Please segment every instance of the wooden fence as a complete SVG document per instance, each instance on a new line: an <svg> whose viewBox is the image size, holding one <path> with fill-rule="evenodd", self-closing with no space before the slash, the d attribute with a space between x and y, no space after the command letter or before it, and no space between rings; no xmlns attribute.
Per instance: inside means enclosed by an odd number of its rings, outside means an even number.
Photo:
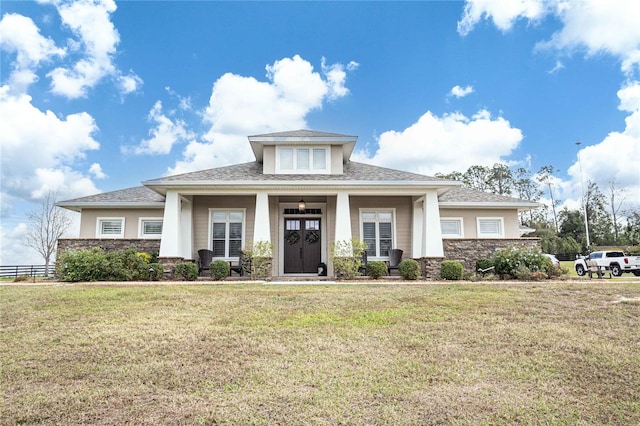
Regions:
<svg viewBox="0 0 640 426"><path fill-rule="evenodd" d="M45 275L45 265L7 265L5 266L0 266L0 278L4 278L8 277L13 278L20 276L28 276L32 277ZM54 270L50 265L50 273Z"/></svg>

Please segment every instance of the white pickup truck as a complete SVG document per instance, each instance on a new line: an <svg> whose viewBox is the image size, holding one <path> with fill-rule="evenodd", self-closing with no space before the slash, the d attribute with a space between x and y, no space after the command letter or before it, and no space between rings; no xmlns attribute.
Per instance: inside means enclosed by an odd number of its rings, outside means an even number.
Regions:
<svg viewBox="0 0 640 426"><path fill-rule="evenodd" d="M583 276L587 272L586 260L592 260L596 262L598 266L606 268L610 270L612 275L617 277L621 276L623 272L631 272L636 276L640 276L640 256L625 256L622 251L594 251L585 257L576 259L574 265L576 272L579 276Z"/></svg>

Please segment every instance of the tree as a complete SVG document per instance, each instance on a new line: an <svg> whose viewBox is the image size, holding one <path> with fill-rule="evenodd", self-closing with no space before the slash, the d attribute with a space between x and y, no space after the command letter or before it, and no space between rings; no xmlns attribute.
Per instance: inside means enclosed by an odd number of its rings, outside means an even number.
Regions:
<svg viewBox="0 0 640 426"><path fill-rule="evenodd" d="M489 180L491 187L491 192L501 195L511 195L514 182L513 174L507 165L501 163L497 163L490 169Z"/></svg>
<svg viewBox="0 0 640 426"><path fill-rule="evenodd" d="M66 211L56 206L57 193L53 192L49 192L41 204L39 210L32 210L27 213L27 218L29 230L26 234L26 244L37 251L44 258L45 264L45 276L48 276L50 262L57 248L57 242L71 226L72 222Z"/></svg>
<svg viewBox="0 0 640 426"><path fill-rule="evenodd" d="M620 209L624 203L627 190L623 188L619 188L616 180L612 179L609 183L609 189L608 196L609 206L611 213L611 219L613 227L614 237L614 241L617 243L619 239L619 234L620 226L619 222L618 213ZM616 205L616 197L618 201Z"/></svg>
<svg viewBox="0 0 640 426"><path fill-rule="evenodd" d="M537 201L543 192L539 190L534 182L531 178L529 169L521 167L516 170L516 178L514 181L514 188L516 191L519 198L529 201ZM534 221L533 208L527 212L529 217L529 227ZM524 223L524 213L520 221Z"/></svg>
<svg viewBox="0 0 640 426"><path fill-rule="evenodd" d="M590 239L593 244L602 245L610 244L614 243L613 238L611 218L606 210L606 199L596 183L588 180L585 195L586 214L589 227Z"/></svg>
<svg viewBox="0 0 640 426"><path fill-rule="evenodd" d="M556 232L560 230L556 208L560 201L554 199L554 190L552 184L552 180L554 169L552 165L548 165L540 168L537 174L536 179L539 183L546 185L548 187L549 195L551 201L551 205L553 214L553 218Z"/></svg>

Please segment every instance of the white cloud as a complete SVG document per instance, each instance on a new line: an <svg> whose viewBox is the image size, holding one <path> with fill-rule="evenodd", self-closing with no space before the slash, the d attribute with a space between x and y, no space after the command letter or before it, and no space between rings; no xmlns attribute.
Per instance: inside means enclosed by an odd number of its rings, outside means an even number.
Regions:
<svg viewBox="0 0 640 426"><path fill-rule="evenodd" d="M74 2L66 2L59 0L51 0L58 10L63 24L69 28L77 38L68 41L69 49L81 56L73 66L56 68L47 74L52 79L52 92L70 98L77 98L86 96L88 90L94 87L105 77L112 77L123 95L136 91L142 83L141 79L131 71L126 76L114 65L113 60L120 39L119 34L110 19L111 14L116 10L116 3L111 0L81 0Z"/></svg>
<svg viewBox="0 0 640 426"><path fill-rule="evenodd" d="M214 83L209 104L203 115L205 121L210 127L200 140L191 140L183 152L183 158L168 172L178 173L252 160L253 156L246 139L247 135L257 134L288 129L300 129L306 127L305 116L311 111L322 108L323 102L335 100L348 94L348 90L345 86L347 72L357 68L357 63L351 61L346 67L340 64L327 64L322 60L322 74L315 71L311 63L296 55L291 58L284 58L266 66L267 74L267 81L260 81L252 77L241 76L230 73L223 75Z"/></svg>
<svg viewBox="0 0 640 426"><path fill-rule="evenodd" d="M586 49L588 56L603 53L610 54L620 58L623 72L630 73L640 67L640 32L637 27L640 20L640 3L636 0L619 0L614 3L601 0L563 1L551 2L544 0L467 0L462 18L458 23L458 32L463 36L468 34L483 19L491 19L498 29L508 32L519 18L534 22L551 15L562 21L562 27L547 40L538 44L538 48L548 49L550 48L570 52L576 49Z"/></svg>
<svg viewBox="0 0 640 426"><path fill-rule="evenodd" d="M466 96L474 92L474 88L472 86L468 85L464 88L458 85L455 85L451 90L449 94L458 98L461 98Z"/></svg>
<svg viewBox="0 0 640 426"><path fill-rule="evenodd" d="M90 173L96 177L94 178L100 179L104 179L108 176L103 172L101 165L98 163L94 163L90 166L89 171Z"/></svg>
<svg viewBox="0 0 640 426"><path fill-rule="evenodd" d="M50 111L42 111L32 105L30 95L10 95L8 86L1 86L0 91L0 133L2 137L1 175L2 185L2 197L28 198L36 197L48 189L59 189L71 195L84 195L91 192L98 192L92 182L81 174L73 171L70 167L76 160L84 158L86 151L99 149L99 144L92 136L99 130L93 118L85 112L73 114L60 118Z"/></svg>
<svg viewBox="0 0 640 426"><path fill-rule="evenodd" d="M620 102L619 109L632 113L626 119L626 128L621 132L611 132L599 143L584 147L579 151L580 162L576 158L576 162L569 168L568 173L572 177L571 184L567 189L572 192L567 195L577 199L580 195L581 188L580 161L585 185L588 180L596 183L602 191L607 188L608 182L615 180L621 188L629 190L629 199L636 204L640 204L640 82L634 81L617 92Z"/></svg>
<svg viewBox="0 0 640 426"><path fill-rule="evenodd" d="M16 54L16 59L13 63L9 83L15 93L24 93L30 84L38 80L34 70L41 62L50 60L53 56L64 56L65 52L63 48L58 48L53 40L42 36L39 29L30 18L17 14L5 14L0 21L0 49L7 52Z"/></svg>
<svg viewBox="0 0 640 426"><path fill-rule="evenodd" d="M140 145L133 150L137 154L168 154L175 143L189 139L194 137L193 134L186 129L186 124L181 120L173 121L162 112L162 103L158 100L149 113L148 119L156 123L156 126L149 131L151 138L142 141Z"/></svg>
<svg viewBox="0 0 640 426"><path fill-rule="evenodd" d="M521 131L511 126L510 122L501 117L493 119L488 111L482 109L470 119L461 113L446 114L441 117L436 116L429 111L420 117L418 121L402 131L386 131L378 139L379 149L372 155L362 151L354 152L354 160L368 162L387 167L412 171L428 175L433 175L438 172L464 171L472 165L480 165L491 166L513 152L523 138Z"/></svg>
<svg viewBox="0 0 640 426"><path fill-rule="evenodd" d="M465 36L474 28L477 23L483 19L491 19L499 30L505 32L511 29L516 20L520 18L525 18L534 21L540 19L546 15L548 2L540 0L467 0L462 18L458 23L458 31L461 35Z"/></svg>

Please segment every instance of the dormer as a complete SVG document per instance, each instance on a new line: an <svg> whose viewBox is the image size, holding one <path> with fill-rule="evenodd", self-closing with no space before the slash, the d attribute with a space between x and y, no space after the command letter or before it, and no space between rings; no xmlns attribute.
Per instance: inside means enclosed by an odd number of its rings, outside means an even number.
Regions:
<svg viewBox="0 0 640 426"><path fill-rule="evenodd" d="M351 136L333 133L319 132L307 130L292 131L249 136L249 141L257 161L263 164L263 174L299 175L304 174L343 174L343 164L349 161L357 140L357 136Z"/></svg>

